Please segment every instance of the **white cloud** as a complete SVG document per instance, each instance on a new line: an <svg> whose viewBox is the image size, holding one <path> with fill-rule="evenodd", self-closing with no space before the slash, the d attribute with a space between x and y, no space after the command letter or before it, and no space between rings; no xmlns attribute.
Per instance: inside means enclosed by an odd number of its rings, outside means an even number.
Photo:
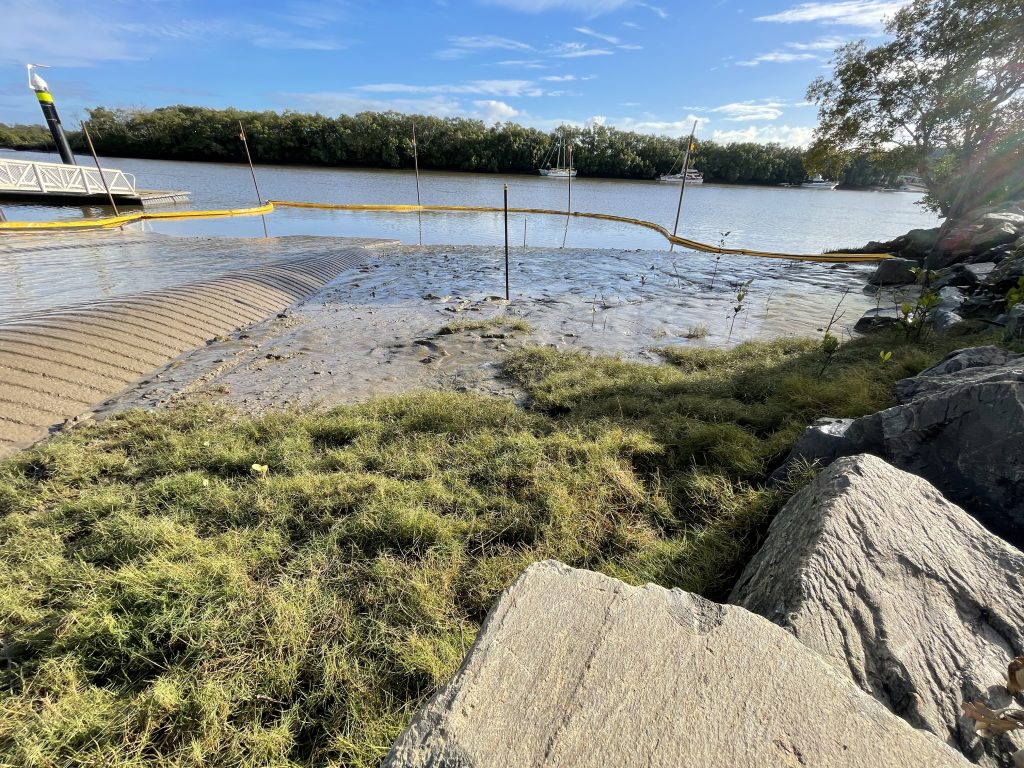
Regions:
<svg viewBox="0 0 1024 768"><path fill-rule="evenodd" d="M439 51L434 54L435 58L446 60L458 59L475 52L487 50L507 50L530 51L534 50L529 44L495 35L480 35L476 36L461 36L449 38L450 47Z"/></svg>
<svg viewBox="0 0 1024 768"><path fill-rule="evenodd" d="M271 95L275 102L285 109L300 111L314 111L329 115L342 114L354 114L365 111L381 112L394 111L410 114L427 114L442 117L466 115L466 111L459 101L441 96L419 99L400 98L396 99L384 99L370 98L346 92L314 92L310 93L279 93Z"/></svg>
<svg viewBox="0 0 1024 768"><path fill-rule="evenodd" d="M587 27L574 27L575 31L588 36L596 38L611 44L619 44L620 40L614 36L600 33Z"/></svg>
<svg viewBox="0 0 1024 768"><path fill-rule="evenodd" d="M830 36L807 42L791 42L786 44L788 48L803 51L826 51L831 52L848 42L847 38L835 36Z"/></svg>
<svg viewBox="0 0 1024 768"><path fill-rule="evenodd" d="M502 122L507 121L520 114L518 111L506 103L496 100L478 100L473 102L474 106L480 111L480 119L487 123Z"/></svg>
<svg viewBox="0 0 1024 768"><path fill-rule="evenodd" d="M552 56L559 58L576 58L598 56L613 55L612 51L601 48L591 48L583 43L564 43L552 49Z"/></svg>
<svg viewBox="0 0 1024 768"><path fill-rule="evenodd" d="M545 81L558 82L574 81L577 79L575 75L557 75L545 76L538 79Z"/></svg>
<svg viewBox="0 0 1024 768"><path fill-rule="evenodd" d="M591 16L595 16L614 11L620 8L638 4L633 0L485 0L488 4L500 6L527 13L539 13L554 10L564 10L584 12Z"/></svg>
<svg viewBox="0 0 1024 768"><path fill-rule="evenodd" d="M723 114L728 121L768 121L775 120L783 114L782 108L786 105L780 102L770 101L764 102L746 101L726 104L708 110L711 112Z"/></svg>
<svg viewBox="0 0 1024 768"><path fill-rule="evenodd" d="M754 67L758 66L762 63L789 63L799 61L821 60L821 57L810 53L795 53L783 51L775 51L756 56L752 59L737 61L735 65L746 67Z"/></svg>
<svg viewBox="0 0 1024 768"><path fill-rule="evenodd" d="M756 21L761 21L785 23L808 22L863 27L875 29L881 28L886 20L895 14L899 9L908 4L910 0L844 0L840 2L806 2L781 12L755 18Z"/></svg>
<svg viewBox="0 0 1024 768"><path fill-rule="evenodd" d="M650 117L646 117L641 119L629 117L620 117L609 120L609 124L620 130L674 137L688 136L693 128L694 122L697 122L699 132L703 126L710 122L710 118L700 117L691 114L682 120L670 121L660 120Z"/></svg>
<svg viewBox="0 0 1024 768"><path fill-rule="evenodd" d="M497 65L502 66L512 66L530 69L543 69L547 67L538 59L531 59L529 60L505 60L496 62Z"/></svg>
<svg viewBox="0 0 1024 768"><path fill-rule="evenodd" d="M543 95L543 90L537 87L532 81L522 80L479 80L460 83L424 85L397 83L381 83L361 85L353 88L354 91L369 93L402 93L428 95L479 95L509 97L533 97Z"/></svg>
<svg viewBox="0 0 1024 768"><path fill-rule="evenodd" d="M813 135L813 127L785 126L750 126L740 129L723 130L717 129L712 132L711 139L719 143L725 144L735 142L776 143L786 146L794 146L805 147L811 142Z"/></svg>

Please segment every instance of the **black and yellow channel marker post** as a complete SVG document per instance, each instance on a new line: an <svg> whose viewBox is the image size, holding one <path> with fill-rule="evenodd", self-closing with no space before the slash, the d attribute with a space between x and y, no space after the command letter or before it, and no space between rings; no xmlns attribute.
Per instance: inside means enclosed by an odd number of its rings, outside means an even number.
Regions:
<svg viewBox="0 0 1024 768"><path fill-rule="evenodd" d="M75 159L62 126L54 101L47 84L33 69L47 66L43 65L28 64L29 86L35 92L48 126L61 157L63 164L76 165Z"/></svg>

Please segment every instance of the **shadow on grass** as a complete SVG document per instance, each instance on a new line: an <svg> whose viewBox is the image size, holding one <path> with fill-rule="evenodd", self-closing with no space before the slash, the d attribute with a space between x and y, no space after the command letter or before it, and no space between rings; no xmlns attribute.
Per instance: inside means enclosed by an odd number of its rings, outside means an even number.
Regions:
<svg viewBox="0 0 1024 768"><path fill-rule="evenodd" d="M785 341L720 350L668 349L658 367L534 348L517 352L506 362L507 373L529 392L527 409L497 399L447 393L412 395L319 412L287 412L254 417L212 406L126 414L50 440L0 464L0 639L6 662L0 693L0 762L14 764L377 765L418 704L454 672L496 596L531 562L551 557L638 583L651 581L721 599L791 488L762 485L804 425L821 416L857 416L889 405L893 381L915 373L951 349L980 342L978 338L942 338L911 344L895 335L856 341L842 347L822 375L822 355L813 342ZM883 366L879 351L894 352Z"/></svg>

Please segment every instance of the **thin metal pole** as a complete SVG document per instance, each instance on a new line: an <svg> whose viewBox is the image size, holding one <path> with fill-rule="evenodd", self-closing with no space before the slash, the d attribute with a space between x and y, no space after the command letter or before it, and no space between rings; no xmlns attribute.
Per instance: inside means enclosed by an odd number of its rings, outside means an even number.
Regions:
<svg viewBox="0 0 1024 768"><path fill-rule="evenodd" d="M573 168L572 157L572 143L569 141L567 150L568 158L568 191L567 214L563 236L562 247L563 249L566 243L569 221L571 214L571 197L572 175Z"/></svg>
<svg viewBox="0 0 1024 768"><path fill-rule="evenodd" d="M86 125L83 121L80 125L82 128L95 164L112 208L116 217L120 214L106 180L102 169L99 162L98 157Z"/></svg>
<svg viewBox="0 0 1024 768"><path fill-rule="evenodd" d="M527 245L527 226L528 216L524 214L524 219L523 242L524 249Z"/></svg>
<svg viewBox="0 0 1024 768"><path fill-rule="evenodd" d="M690 152L693 145L697 121L695 120L687 146L682 173L683 178L680 187L680 192L676 215L672 234L674 238L677 231L685 188L687 172L689 168ZM674 242L670 242L670 252L674 251Z"/></svg>
<svg viewBox="0 0 1024 768"><path fill-rule="evenodd" d="M240 137L244 146L254 185L256 192L259 205L263 205L262 197L258 185L250 152L244 127L241 121L239 121ZM265 216L261 214L265 239L268 235Z"/></svg>
<svg viewBox="0 0 1024 768"><path fill-rule="evenodd" d="M506 182L504 185L504 232L505 238L504 245L505 267L505 295L506 301L510 300L509 279L509 242L508 219L508 186Z"/></svg>
<svg viewBox="0 0 1024 768"><path fill-rule="evenodd" d="M420 192L420 183L418 167L418 146L416 136L416 126L414 121L412 124L412 137L414 153L414 165L416 185L416 197L418 209L417 211L419 228L419 244L422 245L422 210Z"/></svg>

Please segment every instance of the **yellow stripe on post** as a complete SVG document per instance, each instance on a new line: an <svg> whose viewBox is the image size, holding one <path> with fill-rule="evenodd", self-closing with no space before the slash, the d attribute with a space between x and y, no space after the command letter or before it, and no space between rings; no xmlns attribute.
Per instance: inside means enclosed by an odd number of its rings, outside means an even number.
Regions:
<svg viewBox="0 0 1024 768"><path fill-rule="evenodd" d="M49 92L43 91L36 91L37 98L40 103L46 103L53 104L54 100L52 96Z"/></svg>

